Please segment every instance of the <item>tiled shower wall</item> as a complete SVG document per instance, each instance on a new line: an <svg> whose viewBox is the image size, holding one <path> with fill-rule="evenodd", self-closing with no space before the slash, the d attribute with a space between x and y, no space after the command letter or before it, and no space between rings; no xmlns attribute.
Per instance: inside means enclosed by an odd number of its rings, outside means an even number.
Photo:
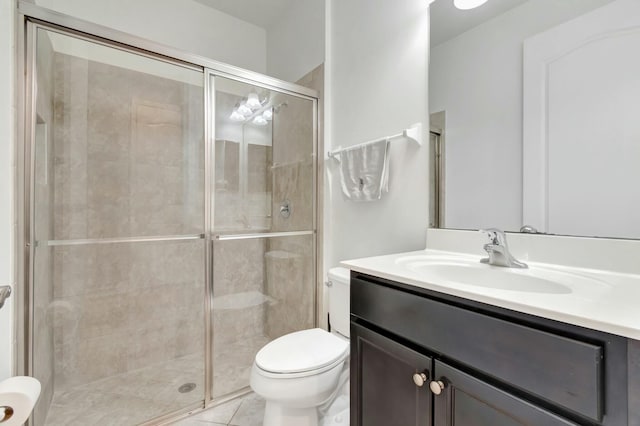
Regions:
<svg viewBox="0 0 640 426"><path fill-rule="evenodd" d="M216 134L216 163L215 226L217 231L237 233L280 232L313 229L313 111L312 102L285 95L272 94L271 104L277 107L270 126L259 127L249 124L228 123L228 115L238 100L234 95L216 92ZM233 366L234 377L241 378L235 384L246 386L251 365L256 351L266 342L290 332L312 327L314 322L314 301L313 236L260 239L216 242L214 253L214 371L221 369L215 359L230 347L239 347L241 342L254 342L253 351L237 350L239 365ZM227 381L214 378L214 396L234 390ZM280 215L280 206L285 199L290 202L292 214L288 219ZM242 149L246 158L246 167L237 159Z"/></svg>
<svg viewBox="0 0 640 426"><path fill-rule="evenodd" d="M203 193L204 171L203 157L202 88L183 84L151 75L56 53L55 72L55 214L54 239L94 238L201 233L203 228Z"/></svg>
<svg viewBox="0 0 640 426"><path fill-rule="evenodd" d="M273 215L272 232L277 232L313 229L313 130L313 107L310 101L288 97L283 95L277 95L273 105L288 102L274 115L273 126L274 152L272 211ZM269 239L266 256L266 278L267 294L279 302L267 306L265 314L266 332L269 338L273 339L291 332L312 327L314 323L315 306L315 274L313 259L313 240L311 236ZM321 65L297 82L320 91L323 84L323 66ZM287 219L279 214L280 205L285 200L289 200L291 208L291 216Z"/></svg>
<svg viewBox="0 0 640 426"><path fill-rule="evenodd" d="M266 241L262 239L215 241L213 257L213 344L214 366L213 396L218 397L248 386L250 371L255 354L266 342L264 328L264 315L266 299L264 294ZM266 232L270 224L271 174L272 151L270 126L261 127L229 121L228 116L238 97L218 90L216 96L216 138L214 222L215 231L221 233Z"/></svg>
<svg viewBox="0 0 640 426"><path fill-rule="evenodd" d="M262 239L249 239L245 240L215 242L214 248L213 289L213 310L212 314L213 328L213 397L219 397L237 391L249 385L250 372L254 357L260 347L266 343L263 319L266 299L264 297L264 255L266 242Z"/></svg>
<svg viewBox="0 0 640 426"><path fill-rule="evenodd" d="M203 220L202 122L197 111L202 111L202 88L56 53L54 64L54 143L50 154L55 164L51 205L55 222L51 224L51 240L59 240L201 233ZM202 241L58 246L51 248L56 391L62 390L185 355L203 353L204 248ZM217 242L214 247L214 397L248 386L248 373L256 351L267 341L283 334L313 326L314 281L312 236ZM272 131L273 148L267 143L250 143L262 137L255 129L245 129L248 138L245 217L238 217L239 201L232 193L240 166L230 158L224 178L232 184L216 189L216 216L228 221L215 223L232 232L287 231L312 228L312 157L313 127L311 102L286 97L287 105L276 114ZM278 216L280 201L289 199L293 210L289 220ZM229 144L244 141L228 139Z"/></svg>
<svg viewBox="0 0 640 426"><path fill-rule="evenodd" d="M55 164L53 208L55 220L52 240L117 238L139 236L192 234L203 232L203 155L202 88L126 69L56 53L54 68L54 144L52 153ZM203 355L203 298L204 292L203 241L129 243L58 246L53 251L55 366L55 382L57 391L189 354Z"/></svg>

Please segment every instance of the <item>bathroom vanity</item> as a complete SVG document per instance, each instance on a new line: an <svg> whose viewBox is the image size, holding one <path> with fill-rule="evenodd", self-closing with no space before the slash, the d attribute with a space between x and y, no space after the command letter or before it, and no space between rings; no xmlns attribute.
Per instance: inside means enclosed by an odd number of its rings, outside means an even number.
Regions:
<svg viewBox="0 0 640 426"><path fill-rule="evenodd" d="M614 317L608 325L584 327L577 314L581 309L598 312L616 292L615 286L589 295L580 293L581 278L597 279L575 272L577 284L565 280L566 291L548 287L539 292L518 287L525 280L537 275L537 267L510 277L511 271L483 265L484 271L506 275L514 284L515 292L499 284L494 288L456 285L460 279L445 282L446 274L425 278L425 272L415 268L407 268L406 259L423 257L432 270L438 270L437 265L453 265L456 261L432 255L391 255L346 262L351 270L351 426L400 425L598 425L640 425L639 407L640 403L640 343L636 338L609 332L622 324ZM552 300L568 309L554 311ZM634 321L633 315L623 312L627 320ZM619 276L620 283L633 278ZM550 310L544 314L541 305ZM428 259L439 259L429 264Z"/></svg>

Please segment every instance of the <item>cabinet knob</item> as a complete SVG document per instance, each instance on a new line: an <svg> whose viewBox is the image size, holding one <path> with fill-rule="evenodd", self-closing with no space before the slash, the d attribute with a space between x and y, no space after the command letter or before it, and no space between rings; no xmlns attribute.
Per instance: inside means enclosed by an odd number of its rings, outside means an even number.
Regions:
<svg viewBox="0 0 640 426"><path fill-rule="evenodd" d="M426 373L422 372L423 373L417 373L413 374L413 382L414 382L416 386L421 387L425 384L428 379L428 377Z"/></svg>
<svg viewBox="0 0 640 426"><path fill-rule="evenodd" d="M433 394L438 395L440 395L445 388L445 383L442 381L431 381L429 385L429 387Z"/></svg>

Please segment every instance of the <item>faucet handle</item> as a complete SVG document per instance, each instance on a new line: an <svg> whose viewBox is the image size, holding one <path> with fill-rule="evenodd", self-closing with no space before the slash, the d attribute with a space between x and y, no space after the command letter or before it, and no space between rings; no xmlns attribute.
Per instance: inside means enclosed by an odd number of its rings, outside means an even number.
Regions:
<svg viewBox="0 0 640 426"><path fill-rule="evenodd" d="M538 234L538 230L532 226L528 225L525 225L521 227L519 232L522 233Z"/></svg>
<svg viewBox="0 0 640 426"><path fill-rule="evenodd" d="M487 236L492 244L506 246L506 237L505 233L501 230L496 228L489 228L485 229L480 229L479 231Z"/></svg>

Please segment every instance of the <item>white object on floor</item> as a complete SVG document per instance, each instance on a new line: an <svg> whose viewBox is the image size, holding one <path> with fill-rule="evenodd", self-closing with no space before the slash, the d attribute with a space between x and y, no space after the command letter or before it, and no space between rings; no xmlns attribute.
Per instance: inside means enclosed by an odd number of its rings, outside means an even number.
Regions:
<svg viewBox="0 0 640 426"><path fill-rule="evenodd" d="M41 390L41 385L39 381L33 377L21 376L12 377L0 382L0 422L4 426L19 426L26 422L30 415L39 397Z"/></svg>
<svg viewBox="0 0 640 426"><path fill-rule="evenodd" d="M341 185L343 193L348 200L355 201L373 201L381 199L383 192L388 192L389 164L389 151L390 141L387 139L366 144L343 150L339 153Z"/></svg>
<svg viewBox="0 0 640 426"><path fill-rule="evenodd" d="M319 408L329 406L327 412L332 412L333 406L339 399L339 394L349 377L349 270L342 268L334 268L329 271L329 279L332 284L329 288L329 298L335 302L330 304L330 318L333 325L332 333L319 329L303 330L283 336L269 343L258 352L252 369L250 383L254 392L266 400L263 426L319 426Z"/></svg>

